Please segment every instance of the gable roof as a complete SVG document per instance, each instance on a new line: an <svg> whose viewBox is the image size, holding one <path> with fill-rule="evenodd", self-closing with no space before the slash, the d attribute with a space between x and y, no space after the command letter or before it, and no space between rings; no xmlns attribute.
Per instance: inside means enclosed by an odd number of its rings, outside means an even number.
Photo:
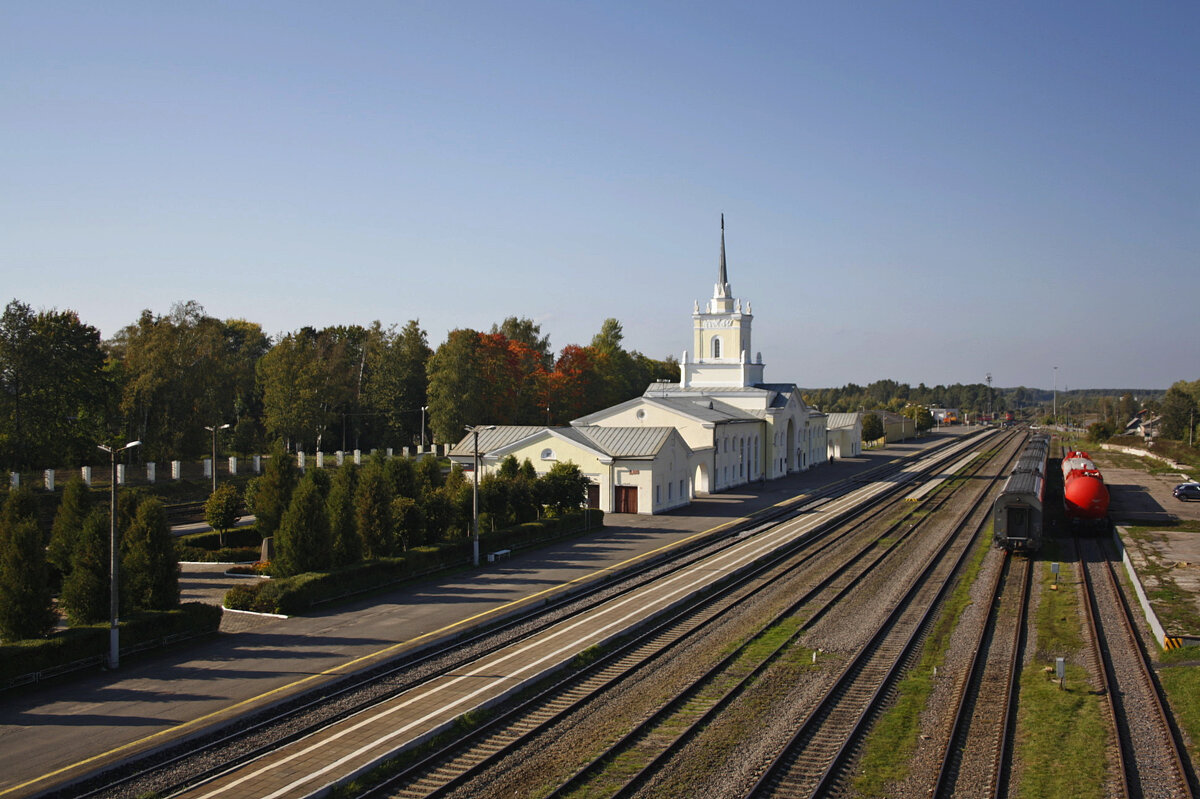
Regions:
<svg viewBox="0 0 1200 799"><path fill-rule="evenodd" d="M616 414L641 405L653 406L702 423L719 423L724 422L757 420L761 418L753 413L736 407L709 396L694 394L688 396L670 397L652 397L644 395L571 421L572 427L587 427Z"/></svg>
<svg viewBox="0 0 1200 799"><path fill-rule="evenodd" d="M507 452L541 439L559 439L580 447L602 457L625 459L653 459L673 436L678 437L681 445L686 449L687 445L673 427L612 427L584 426L574 427L508 428L513 431L521 429L532 431L518 438L514 437L502 445L495 447L486 454L492 458L500 457ZM469 444L465 452L452 454L473 456L473 450Z"/></svg>
<svg viewBox="0 0 1200 799"><path fill-rule="evenodd" d="M479 437L479 453L482 455L527 437L539 431L547 429L546 426L496 426L491 429L480 430ZM446 454L450 457L475 457L474 438L473 433L468 433Z"/></svg>
<svg viewBox="0 0 1200 799"><path fill-rule="evenodd" d="M857 426L861 420L861 414L856 413L831 413L827 415L827 427L829 430L840 429L851 429Z"/></svg>

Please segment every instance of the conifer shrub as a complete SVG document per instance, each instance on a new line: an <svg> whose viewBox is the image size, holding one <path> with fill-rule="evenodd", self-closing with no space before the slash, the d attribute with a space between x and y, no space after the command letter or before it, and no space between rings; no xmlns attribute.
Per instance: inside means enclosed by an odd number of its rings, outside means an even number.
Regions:
<svg viewBox="0 0 1200 799"><path fill-rule="evenodd" d="M50 586L46 577L47 571L41 531L32 517L11 522L7 520L0 521L0 639L11 641L41 637L54 628L57 616L52 607Z"/></svg>
<svg viewBox="0 0 1200 799"><path fill-rule="evenodd" d="M123 536L122 566L119 584L130 608L150 610L168 610L179 605L179 580L180 568L164 507L157 498L149 498L140 503L134 520Z"/></svg>
<svg viewBox="0 0 1200 799"><path fill-rule="evenodd" d="M71 571L64 580L60 600L69 622L74 626L93 624L108 617L110 608L109 581L109 548L110 526L109 514L103 509L97 507L87 516L77 538L71 561Z"/></svg>
<svg viewBox="0 0 1200 799"><path fill-rule="evenodd" d="M291 502L281 521L275 537L275 556L272 564L275 575L286 576L328 569L331 564L331 542L329 518L327 514L325 499L315 478L307 475L294 491Z"/></svg>

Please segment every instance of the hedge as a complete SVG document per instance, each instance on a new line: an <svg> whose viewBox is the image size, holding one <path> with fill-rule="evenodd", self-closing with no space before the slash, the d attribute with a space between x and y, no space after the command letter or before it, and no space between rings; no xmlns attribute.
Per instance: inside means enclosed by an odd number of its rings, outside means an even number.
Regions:
<svg viewBox="0 0 1200 799"><path fill-rule="evenodd" d="M224 538L224 548L257 548L261 546L262 536L254 525L234 528L226 532ZM220 534L214 531L184 535L178 539L178 543L183 546L214 550L222 548Z"/></svg>
<svg viewBox="0 0 1200 799"><path fill-rule="evenodd" d="M230 609L289 615L301 613L319 604L372 590L439 570L469 563L473 549L470 538L461 538L454 541L438 545L413 548L400 557L379 559L330 572L301 574L233 587L226 593L223 604ZM481 535L481 557L490 551L523 547L582 530L583 513L551 518ZM589 521L593 528L603 525L603 512L589 510Z"/></svg>
<svg viewBox="0 0 1200 799"><path fill-rule="evenodd" d="M261 547L226 548L213 550L189 546L176 545L176 556L180 562L221 563L234 563L257 562L261 554Z"/></svg>
<svg viewBox="0 0 1200 799"><path fill-rule="evenodd" d="M8 687L9 682L22 683L30 681L19 678L64 667L83 660L107 655L109 647L109 626L107 621L93 625L74 627L59 631L44 639L34 639L0 645L0 687ZM192 601L170 611L141 611L120 622L121 653L166 645L165 638L178 635L192 637L217 632L221 618L221 608Z"/></svg>

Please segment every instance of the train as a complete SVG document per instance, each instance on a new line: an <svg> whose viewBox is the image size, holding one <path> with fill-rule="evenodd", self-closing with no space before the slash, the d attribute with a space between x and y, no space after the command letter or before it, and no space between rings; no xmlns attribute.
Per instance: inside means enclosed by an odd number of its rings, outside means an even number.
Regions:
<svg viewBox="0 0 1200 799"><path fill-rule="evenodd" d="M1046 471L1050 448L1050 437L1046 434L1035 434L1028 439L1012 471L993 505L993 537L995 544L1009 551L1034 552L1041 548L1043 536Z"/></svg>
<svg viewBox="0 0 1200 799"><path fill-rule="evenodd" d="M1065 454L1062 461L1064 511L1069 522L1076 526L1092 526L1101 525L1107 522L1110 497L1102 475L1087 452L1073 449Z"/></svg>

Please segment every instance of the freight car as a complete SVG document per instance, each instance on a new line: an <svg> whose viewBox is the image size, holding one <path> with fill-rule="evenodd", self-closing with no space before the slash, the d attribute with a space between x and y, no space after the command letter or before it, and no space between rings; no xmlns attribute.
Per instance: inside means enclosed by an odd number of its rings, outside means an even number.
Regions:
<svg viewBox="0 0 1200 799"><path fill-rule="evenodd" d="M993 507L993 535L995 543L1002 548L1012 551L1032 552L1040 549L1043 535L1043 509L1046 469L1050 446L1050 437L1045 434L1038 434L1031 437L1027 442Z"/></svg>
<svg viewBox="0 0 1200 799"><path fill-rule="evenodd" d="M1067 453L1062 460L1064 507L1066 517L1074 526L1103 526L1108 520L1109 494L1101 473L1097 468L1087 452L1074 450Z"/></svg>

